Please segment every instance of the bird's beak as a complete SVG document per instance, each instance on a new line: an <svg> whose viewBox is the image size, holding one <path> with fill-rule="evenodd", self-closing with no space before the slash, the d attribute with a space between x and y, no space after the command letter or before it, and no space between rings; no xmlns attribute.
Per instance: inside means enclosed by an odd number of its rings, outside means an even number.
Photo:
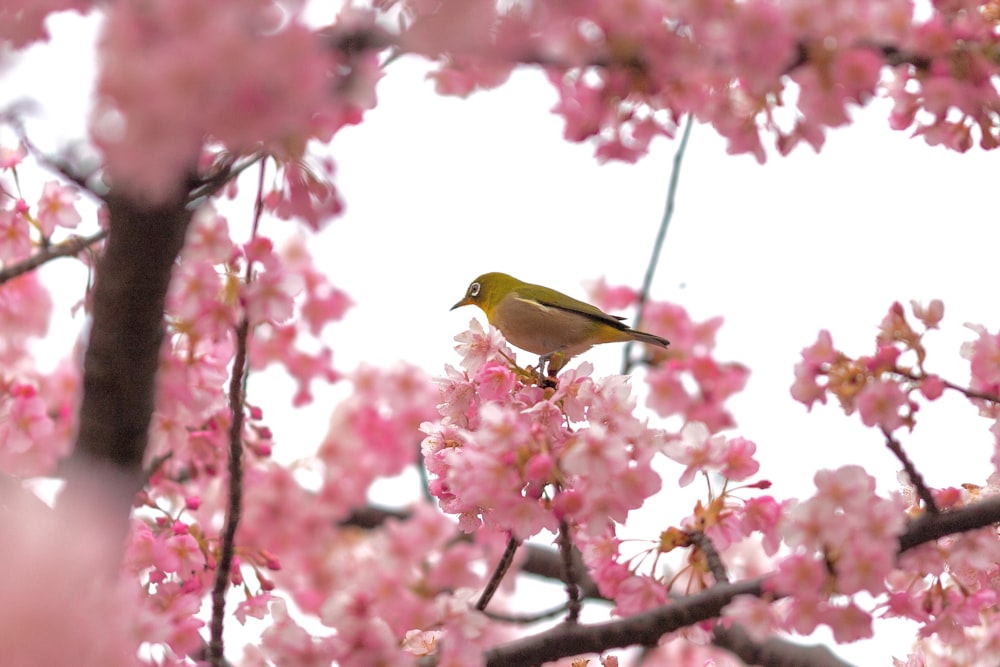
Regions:
<svg viewBox="0 0 1000 667"><path fill-rule="evenodd" d="M469 305L473 303L467 298L469 297L465 297L450 308L451 311L462 306Z"/></svg>

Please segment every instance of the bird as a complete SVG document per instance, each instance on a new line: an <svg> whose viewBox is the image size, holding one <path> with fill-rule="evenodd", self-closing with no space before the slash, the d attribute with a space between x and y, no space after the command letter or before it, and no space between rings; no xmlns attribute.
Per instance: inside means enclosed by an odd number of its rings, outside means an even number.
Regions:
<svg viewBox="0 0 1000 667"><path fill-rule="evenodd" d="M548 361L548 374L555 374L572 358L600 343L637 341L666 348L670 341L657 335L633 329L624 323L622 317L611 315L594 306L547 287L524 282L504 273L490 272L479 276L469 284L464 297L453 306L451 310L468 305L478 306L485 314L490 324L499 330L508 342L519 348L540 356L540 366Z"/></svg>

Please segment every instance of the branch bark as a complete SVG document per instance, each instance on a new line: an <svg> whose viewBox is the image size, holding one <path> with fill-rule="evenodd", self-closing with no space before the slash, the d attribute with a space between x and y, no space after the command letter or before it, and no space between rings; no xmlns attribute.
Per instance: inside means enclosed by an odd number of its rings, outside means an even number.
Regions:
<svg viewBox="0 0 1000 667"><path fill-rule="evenodd" d="M148 430L155 401L155 379L164 331L163 310L172 267L182 247L192 212L186 205L186 195L153 207L112 193L107 199L109 217L108 238L96 271L89 337L85 353L79 431L67 474L67 483L60 502L70 504L81 494L91 499L96 492L121 519L124 531L131 502L143 479L142 465L148 441Z"/></svg>

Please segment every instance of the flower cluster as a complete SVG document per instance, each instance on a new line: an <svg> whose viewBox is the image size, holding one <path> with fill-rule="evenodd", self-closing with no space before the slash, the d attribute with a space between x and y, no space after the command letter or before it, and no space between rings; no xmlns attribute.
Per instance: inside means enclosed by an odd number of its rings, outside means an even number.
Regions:
<svg viewBox="0 0 1000 667"><path fill-rule="evenodd" d="M660 488L661 481L650 465L662 442L662 434L633 416L634 402L625 376L594 380L588 363L563 372L554 388L540 386L533 377L515 366L513 353L495 329L484 331L475 320L470 331L457 337L463 370L449 369L449 375L440 381L445 402L440 405L443 421L425 424L424 459L433 478L430 488L446 512L459 515L463 529L470 531L484 525L509 532L523 540L543 530L556 531L563 520L583 532L600 534L610 522L624 522L629 513Z"/></svg>
<svg viewBox="0 0 1000 667"><path fill-rule="evenodd" d="M535 3L498 13L494 3L404 2L410 13L411 44L448 26L468 28L481 38L453 46L443 54L424 47L413 50L437 57L441 67L435 75L441 92L464 95L477 88L496 86L505 79L509 62L542 63L560 98L554 109L565 121L565 137L572 141L594 140L598 158L634 161L644 155L655 136L672 136L683 113L711 124L729 143L730 153L751 153L762 163L765 159L764 137L771 134L778 153L786 154L803 141L819 151L827 129L849 123L851 106L862 106L878 95L890 96L895 103L889 126L900 130L912 127L929 142L964 152L973 144L977 130L984 149L998 146L997 111L1000 105L995 77L1000 70L994 51L997 16L994 2L936 2L919 16L909 0L839 2L819 13L811 2L760 0L724 3L646 0L623 3L591 1L558 4Z"/></svg>
<svg viewBox="0 0 1000 667"><path fill-rule="evenodd" d="M176 193L175 188L196 166L205 141L218 141L228 153L239 154L262 150L285 162L301 159L311 138L328 141L343 124L359 122L362 110L374 105L374 85L379 75L375 53L340 55L304 22L300 3L273 3L256 0L227 0L206 5L198 0L158 0L151 2L122 2L108 8L99 48L101 64L97 86L98 103L91 130L105 154L111 178L137 195L156 202Z"/></svg>
<svg viewBox="0 0 1000 667"><path fill-rule="evenodd" d="M941 378L926 371L924 365L927 355L922 339L926 332L937 327L943 315L943 304L935 300L925 307L915 301L912 305L913 313L923 326L923 332L918 333L909 322L901 304L894 303L880 325L874 355L852 358L835 349L829 331L821 331L816 342L802 351L802 361L795 366L795 381L791 388L793 398L811 408L816 402L825 403L828 394L835 396L847 415L857 411L865 426L878 427L889 433L903 427L912 428L919 405L914 397L917 392L930 402L940 397L946 386Z"/></svg>
<svg viewBox="0 0 1000 667"><path fill-rule="evenodd" d="M863 592L876 596L886 592L886 580L894 568L899 536L905 526L905 504L900 493L886 498L875 494L875 480L859 466L850 465L834 470L821 470L813 477L818 491L812 498L790 505L779 527L785 542L793 552L780 560L773 586L778 593L794 596L784 608L787 629L808 635L820 624L830 625L838 642L849 641L871 636L871 615L860 608L851 596Z"/></svg>
<svg viewBox="0 0 1000 667"><path fill-rule="evenodd" d="M726 401L744 388L750 372L743 364L719 361L714 355L715 338L724 318L716 317L697 323L683 307L670 302L648 301L643 308L641 328L671 340L668 350L650 349L649 368L645 376L649 388L646 405L661 417L681 416L683 423L701 422L713 433L735 426L735 421L725 405ZM598 306L613 312L634 306L638 300L638 293L624 286L609 286L602 280L590 285L590 295Z"/></svg>

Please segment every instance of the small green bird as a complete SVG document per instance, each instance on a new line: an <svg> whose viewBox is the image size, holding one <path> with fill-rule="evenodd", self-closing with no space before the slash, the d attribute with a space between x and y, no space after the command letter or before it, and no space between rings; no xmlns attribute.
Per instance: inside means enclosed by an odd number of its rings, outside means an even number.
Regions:
<svg viewBox="0 0 1000 667"><path fill-rule="evenodd" d="M596 344L634 340L666 348L670 342L660 336L632 329L622 322L623 318L607 314L598 308L541 285L526 283L504 273L492 272L481 275L470 284L465 295L452 309L467 305L476 305L485 313L490 324L497 328L512 345L539 355L549 362L549 373L555 373L571 358L586 351Z"/></svg>

